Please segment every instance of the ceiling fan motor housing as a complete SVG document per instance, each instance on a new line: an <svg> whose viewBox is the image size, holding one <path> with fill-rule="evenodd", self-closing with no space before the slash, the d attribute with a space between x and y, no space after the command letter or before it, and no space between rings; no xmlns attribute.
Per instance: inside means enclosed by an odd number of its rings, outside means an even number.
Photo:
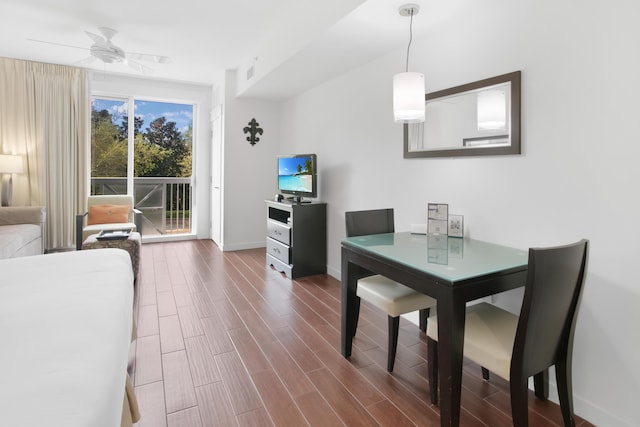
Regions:
<svg viewBox="0 0 640 427"><path fill-rule="evenodd" d="M125 59L125 52L117 46L111 45L107 47L95 44L90 47L91 55L97 58L106 63L121 62Z"/></svg>

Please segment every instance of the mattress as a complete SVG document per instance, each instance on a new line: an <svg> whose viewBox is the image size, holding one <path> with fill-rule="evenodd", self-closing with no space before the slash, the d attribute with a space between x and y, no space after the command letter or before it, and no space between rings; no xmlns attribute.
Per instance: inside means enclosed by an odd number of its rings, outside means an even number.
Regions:
<svg viewBox="0 0 640 427"><path fill-rule="evenodd" d="M101 427L115 427L121 424L126 373L132 328L133 276L130 258L127 252L119 249L87 250L0 260L0 426Z"/></svg>

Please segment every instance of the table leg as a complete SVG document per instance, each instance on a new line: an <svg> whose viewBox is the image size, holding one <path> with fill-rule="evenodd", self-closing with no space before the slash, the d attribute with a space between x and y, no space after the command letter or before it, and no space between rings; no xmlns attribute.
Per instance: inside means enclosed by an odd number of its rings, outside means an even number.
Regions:
<svg viewBox="0 0 640 427"><path fill-rule="evenodd" d="M341 343L342 355L346 358L350 357L352 352L352 341L358 314L358 308L356 292L357 282L357 274L359 267L348 261L346 255L344 247L342 250L342 274L341 289Z"/></svg>
<svg viewBox="0 0 640 427"><path fill-rule="evenodd" d="M439 298L437 307L438 323L438 348L440 396L440 408L441 426L458 426L460 421L461 387L464 337L465 301L456 301L452 298Z"/></svg>

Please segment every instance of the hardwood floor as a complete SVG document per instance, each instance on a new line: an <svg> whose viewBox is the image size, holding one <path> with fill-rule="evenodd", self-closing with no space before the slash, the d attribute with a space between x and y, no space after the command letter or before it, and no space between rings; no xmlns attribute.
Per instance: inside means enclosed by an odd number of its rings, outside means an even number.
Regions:
<svg viewBox="0 0 640 427"><path fill-rule="evenodd" d="M141 273L136 288L135 311L138 336L131 349L130 369L142 416L136 427L274 426L327 426L332 425L439 426L438 407L430 404L428 393L425 337L414 324L402 319L394 374L386 373L387 318L385 314L363 302L352 358L348 360L340 355L340 281L326 275L311 276L292 281L265 266L265 250L261 249L222 253L210 240L144 244L141 252ZM494 375L489 382L482 380L479 366L466 362L464 369L461 418L462 426L511 426L508 383ZM552 402L535 399L531 392L529 421L532 427L563 425L559 407ZM577 426L586 427L591 423L578 419Z"/></svg>

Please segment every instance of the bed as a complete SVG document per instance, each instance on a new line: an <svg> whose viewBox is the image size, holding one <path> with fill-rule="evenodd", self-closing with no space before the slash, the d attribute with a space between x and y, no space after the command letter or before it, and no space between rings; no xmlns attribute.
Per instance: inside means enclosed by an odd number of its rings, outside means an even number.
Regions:
<svg viewBox="0 0 640 427"><path fill-rule="evenodd" d="M114 427L131 424L129 403L136 408L132 393L127 398L126 387L131 392L127 371L129 349L132 336L133 276L129 253L119 249L96 250L69 252L0 260L0 426L99 427Z"/></svg>

